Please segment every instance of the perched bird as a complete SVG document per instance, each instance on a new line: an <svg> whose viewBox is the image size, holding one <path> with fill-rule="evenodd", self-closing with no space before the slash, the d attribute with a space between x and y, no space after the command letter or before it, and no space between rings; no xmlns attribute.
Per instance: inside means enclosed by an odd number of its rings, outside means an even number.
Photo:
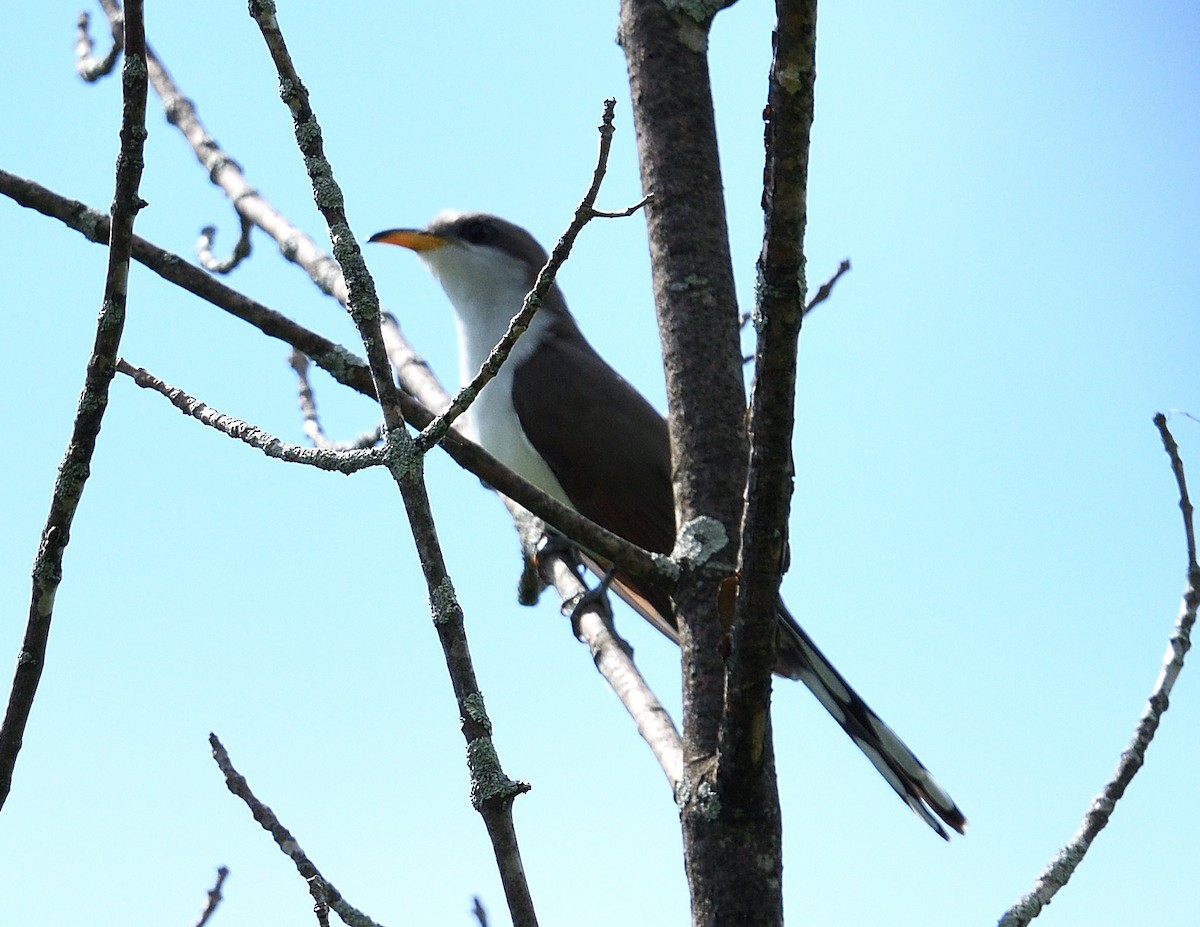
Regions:
<svg viewBox="0 0 1200 927"><path fill-rule="evenodd" d="M668 429L664 418L590 346L569 312L560 289L554 285L497 377L482 390L467 413L467 434L519 475L613 532L652 552L670 553L676 540ZM438 215L425 229L395 229L374 234L369 241L400 245L417 253L441 284L453 306L457 328L461 378L465 384L472 379L519 310L548 254L527 231L494 215L447 211ZM960 833L965 831L966 818L914 754L851 688L780 602L777 674L804 682L903 800L944 839L948 835L938 819ZM670 598L657 590L639 588L617 572L612 589L662 632L678 639Z"/></svg>

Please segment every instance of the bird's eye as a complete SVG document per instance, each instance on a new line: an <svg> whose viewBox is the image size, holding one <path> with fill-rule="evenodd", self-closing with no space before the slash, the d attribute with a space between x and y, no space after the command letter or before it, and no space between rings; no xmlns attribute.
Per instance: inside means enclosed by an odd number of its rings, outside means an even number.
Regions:
<svg viewBox="0 0 1200 927"><path fill-rule="evenodd" d="M494 237L494 228L484 220L476 219L468 222L463 226L461 236L466 242L473 244L488 244Z"/></svg>

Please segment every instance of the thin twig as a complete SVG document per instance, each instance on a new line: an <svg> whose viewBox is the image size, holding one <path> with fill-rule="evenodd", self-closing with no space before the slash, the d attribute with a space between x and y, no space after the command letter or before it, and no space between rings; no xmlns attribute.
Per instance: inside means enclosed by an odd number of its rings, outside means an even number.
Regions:
<svg viewBox="0 0 1200 927"><path fill-rule="evenodd" d="M55 596L63 576L63 556L88 475L110 390L125 317L133 223L142 202L138 194L142 172L147 88L142 0L133 0L124 22L126 53L122 70L123 106L109 242L108 264L95 338L72 430L53 491L50 508L34 562L31 600L25 633L0 734L0 808L8 796L17 757L45 661Z"/></svg>
<svg viewBox="0 0 1200 927"><path fill-rule="evenodd" d="M1188 493L1183 465L1178 446L1168 427L1165 414L1159 413L1154 418L1154 424L1159 431L1165 450L1168 454L1180 493L1180 507L1184 526L1189 573L1197 568L1197 544L1193 518L1194 510Z"/></svg>
<svg viewBox="0 0 1200 927"><path fill-rule="evenodd" d="M254 818L272 837L281 850L293 863L302 877L308 882L315 899L319 897L351 927L380 927L375 921L346 901L339 891L321 873L306 855L293 835L282 823L273 811L255 796L246 779L233 766L227 751L214 733L210 733L209 740L214 759L225 778L227 788L247 805Z"/></svg>
<svg viewBox="0 0 1200 927"><path fill-rule="evenodd" d="M337 450L326 448L311 448L287 443L258 427L224 414L179 389L164 382L144 369L130 364L123 359L118 359L117 370L130 377L138 386L160 393L182 412L203 424L259 450L268 457L286 462L312 466L323 470L348 474L384 464L383 454L375 450Z"/></svg>
<svg viewBox="0 0 1200 927"><path fill-rule="evenodd" d="M201 231L196 250L198 263L206 270L212 273L224 275L235 269L252 254L251 232L254 224L244 215L239 215L240 234L231 254L225 258L218 258L211 252L217 232L216 226L205 226Z"/></svg>
<svg viewBox="0 0 1200 927"><path fill-rule="evenodd" d="M572 220L553 248L547 261L537 275L533 289L525 296L520 310L511 321L508 328L472 380L458 391L447 409L422 431L417 440L418 449L424 453L439 442L456 419L464 413L484 386L495 377L509 356L519 337L525 332L547 293L553 285L557 273L568 257L580 232L589 221L602 215L613 216L618 214L600 214L593 208L606 172L614 128L615 98L605 100L601 124L598 128L600 138L597 162L590 185L574 213ZM649 201L647 197L626 212L630 215Z"/></svg>
<svg viewBox="0 0 1200 927"><path fill-rule="evenodd" d="M802 317L806 319L811 311L818 305L829 298L835 285L841 277L851 269L850 259L844 259L839 265L835 272L818 290L805 306ZM753 312L745 312L739 316L739 329L743 331L755 317ZM755 362L755 355L751 354L743 356L743 364L749 364Z"/></svg>
<svg viewBox="0 0 1200 927"><path fill-rule="evenodd" d="M630 645L616 632L610 612L598 603L590 603L572 615L577 634L588 646L598 670L618 696L658 762L674 794L678 793L683 774L683 743L677 728L667 711L643 677L634 662ZM571 614L573 602L580 601L588 589L566 558L559 556L544 557L538 548L546 529L526 512L512 511L527 560L535 562L542 581L555 587L564 597L563 614Z"/></svg>
<svg viewBox="0 0 1200 927"><path fill-rule="evenodd" d="M377 447L383 441L383 426L380 425L348 442L334 442L328 438L321 423L317 408L315 394L308 375L310 360L304 353L294 349L289 356L289 364L297 375L298 387L298 400L305 433L314 447L335 450L359 450Z"/></svg>
<svg viewBox="0 0 1200 927"><path fill-rule="evenodd" d="M630 206L618 211L612 212L593 209L589 212L593 218L627 218L644 208L653 201L654 193L647 193L642 199Z"/></svg>
<svg viewBox="0 0 1200 927"><path fill-rule="evenodd" d="M212 889L208 890L206 906L194 927L204 927L212 916L223 899L222 888L229 871L227 867L222 866L217 869L217 878Z"/></svg>
<svg viewBox="0 0 1200 927"><path fill-rule="evenodd" d="M315 395L312 389L308 374L311 360L302 352L294 348L289 357L289 364L297 375L298 385L298 401L302 417L303 429L313 447L327 447L332 444L325 432L319 418Z"/></svg>
<svg viewBox="0 0 1200 927"><path fill-rule="evenodd" d="M821 285L817 292L809 301L805 307L803 313L804 319L817 306L828 299L832 293L834 287L843 275L851 270L851 264L849 259L844 259L839 265L835 273L825 283Z"/></svg>
<svg viewBox="0 0 1200 927"><path fill-rule="evenodd" d="M79 13L77 21L76 60L76 71L85 82L94 82L111 73L124 46L124 27L123 16L110 20L113 43L108 52L101 59L93 56L94 44L89 32L90 16L86 11Z"/></svg>
<svg viewBox="0 0 1200 927"><path fill-rule="evenodd" d="M1182 669L1200 604L1200 569L1197 565L1193 510L1177 445L1167 426L1165 417L1160 413L1154 418L1175 475L1183 518L1188 561L1187 579L1181 605L1174 624L1160 670L1131 740L1122 753L1113 776L1091 803L1077 832L1039 875L1031 891L1015 903L999 920L999 927L1022 927L1030 923L1067 883L1087 853L1096 836L1107 826L1116 806L1145 760L1147 750L1169 705L1169 697Z"/></svg>

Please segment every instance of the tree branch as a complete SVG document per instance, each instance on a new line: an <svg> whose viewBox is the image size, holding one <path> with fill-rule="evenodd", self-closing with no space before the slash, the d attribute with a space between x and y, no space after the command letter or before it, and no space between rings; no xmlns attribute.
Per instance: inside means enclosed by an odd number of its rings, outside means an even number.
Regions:
<svg viewBox="0 0 1200 927"><path fill-rule="evenodd" d="M315 396L308 374L311 362L309 357L298 350L293 349L289 357L289 362L297 376L298 384L298 398L305 434L314 447L340 450L353 449L365 449L375 447L383 441L384 428L381 424L348 442L335 442L328 438L321 423ZM406 420L412 421L406 410Z"/></svg>
<svg viewBox="0 0 1200 927"><path fill-rule="evenodd" d="M760 775L734 789L713 780L726 692L724 629L719 612L723 582L735 571L748 459L738 313L729 246L707 56L709 32L720 3L663 3L658 0L622 0L619 39L627 60L643 189L656 195L647 213L655 296L667 386L680 581L674 596L683 664L685 778L679 791L685 860L695 927L732 923L776 924L782 922L781 824L774 774ZM763 770L773 772L768 728L762 733L766 749Z"/></svg>
<svg viewBox="0 0 1200 927"><path fill-rule="evenodd" d="M816 293L807 303L803 312L803 319L807 317L815 308L830 297L835 286L842 276L851 270L851 263L849 259L843 259L834 274L819 287Z"/></svg>
<svg viewBox="0 0 1200 927"><path fill-rule="evenodd" d="M1167 426L1165 415L1158 413L1154 419L1175 476L1180 498L1179 505L1183 517L1187 562L1186 582L1181 604L1158 675L1131 740L1122 753L1113 776L1091 803L1077 832L1039 875L1031 891L1018 900L1000 919L998 927L1024 927L1032 921L1070 879L1100 832L1107 826L1116 805L1143 764L1147 750L1169 705L1169 697L1182 669L1200 604L1200 568L1198 564L1192 506L1177 445Z"/></svg>
<svg viewBox="0 0 1200 927"><path fill-rule="evenodd" d="M798 339L805 307L806 289L803 243L806 223L806 189L814 95L816 40L816 1L779 4L766 110L764 188L765 233L760 256L753 323L757 334L754 381L749 415L750 461L739 558L739 591L735 608L724 717L721 724L718 780L722 795L750 786L761 775L772 775L770 739L771 676L775 666L780 580L787 561L787 530L794 476L792 454Z"/></svg>
<svg viewBox="0 0 1200 927"><path fill-rule="evenodd" d="M469 651L462 611L446 568L424 480L424 455L406 430L395 382L391 373L380 326L380 310L375 288L343 209L344 198L323 151L323 137L305 87L291 59L271 2L251 0L249 10L259 27L280 76L281 97L292 113L297 142L313 185L314 199L328 226L334 254L347 282L350 314L363 342L386 426L384 458L402 497L427 588L433 618L458 706L470 773L472 804L480 814L489 835L515 927L536 927L537 917L520 855L512 811L513 799L530 789L527 784L507 778L501 766Z"/></svg>
<svg viewBox="0 0 1200 927"><path fill-rule="evenodd" d="M222 888L229 871L227 867L222 866L218 868L216 881L207 894L207 900L205 908L194 927L204 927L210 919L223 899Z"/></svg>
<svg viewBox="0 0 1200 927"><path fill-rule="evenodd" d="M107 53L99 59L93 55L94 45L89 31L90 15L85 11L79 14L77 21L76 60L76 71L83 80L90 83L110 74L124 46L124 21L122 15L110 20L113 43Z"/></svg>
<svg viewBox="0 0 1200 927"><path fill-rule="evenodd" d="M252 249L251 232L254 225L244 216L240 216L240 231L238 239L231 254L225 258L218 258L212 252L212 247L215 241L217 230L215 226L207 226L202 229L197 244L197 258L200 266L211 273L224 275L229 273L251 255Z"/></svg>
<svg viewBox="0 0 1200 927"><path fill-rule="evenodd" d="M251 812L253 817L272 837L281 850L293 863L300 874L308 884L315 900L322 901L337 913L350 927L381 927L376 922L346 901L339 891L320 872L306 855L295 838L270 808L255 796L246 779L233 766L227 751L215 734L210 733L209 740L214 759L223 774L229 791L244 802Z"/></svg>
<svg viewBox="0 0 1200 927"><path fill-rule="evenodd" d="M536 564L541 581L554 587L563 597L562 613L571 617L578 637L587 644L597 668L620 699L658 762L675 796L680 794L684 768L682 740L672 719L635 664L630 646L616 632L610 611L598 602L592 602L576 611L575 604L583 601L588 589L571 564L561 556L546 557L539 548L545 536L545 527L518 506L510 503L510 511L518 528L526 560Z"/></svg>
<svg viewBox="0 0 1200 927"><path fill-rule="evenodd" d="M0 728L0 808L10 792L13 772L44 664L55 598L63 573L63 555L87 478L108 399L125 318L132 231L135 215L143 204L138 194L142 172L147 88L142 0L132 0L124 25L125 62L122 69L123 108L109 239L109 258L95 338L69 442L58 471L49 512L33 566L33 584L29 614L4 720Z"/></svg>
<svg viewBox="0 0 1200 927"><path fill-rule="evenodd" d="M348 474L384 464L383 455L375 450L341 450L307 447L286 443L258 427L224 414L177 388L168 384L142 368L133 366L123 359L118 359L117 370L130 377L138 386L157 392L166 398L184 414L224 434L261 451L268 457L290 463L302 464L333 472Z"/></svg>

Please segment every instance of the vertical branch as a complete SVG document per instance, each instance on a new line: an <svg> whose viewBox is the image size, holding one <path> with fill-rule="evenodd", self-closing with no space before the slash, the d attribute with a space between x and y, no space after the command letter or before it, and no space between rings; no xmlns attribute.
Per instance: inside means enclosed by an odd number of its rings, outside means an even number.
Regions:
<svg viewBox="0 0 1200 927"><path fill-rule="evenodd" d="M724 688L724 670L718 648L721 629L716 614L717 584L732 571L744 484L746 451L742 422L745 408L737 312L706 50L712 13L697 19L655 0L622 0L619 37L627 59L643 191L655 195L647 209L654 289L666 376L677 526L681 534L697 539L698 555L684 558L695 570L687 570L675 593L684 663L684 739L689 762L713 756Z"/></svg>
<svg viewBox="0 0 1200 927"><path fill-rule="evenodd" d="M775 662L780 577L787 560L787 525L793 486L792 445L798 340L806 297L803 241L806 222L806 185L814 101L816 38L816 0L795 3L779 0L767 105L765 112L764 241L759 261L753 324L757 333L754 380L749 417L750 461L739 563L740 588L735 612L726 709L721 729L719 778L723 787L761 774L768 750L771 677Z"/></svg>
<svg viewBox="0 0 1200 927"><path fill-rule="evenodd" d="M126 312L127 284L134 218L142 203L138 194L143 165L147 80L142 0L130 0L124 17L123 109L109 240L109 255L101 307L93 346L68 446L60 464L49 511L33 567L31 604L6 713L0 729L0 807L10 793L13 771L44 664L56 592L62 578L63 555L69 540L71 525L85 485L107 403Z"/></svg>
<svg viewBox="0 0 1200 927"><path fill-rule="evenodd" d="M773 924L782 923L781 822L770 751L769 724L759 733L766 750L761 774L745 780L714 779L725 698L726 669L722 655L723 630L718 610L722 580L733 574L739 542L748 458L738 316L728 239L707 57L708 37L713 18L727 2L664 3L659 0L622 0L619 37L627 59L644 193L655 194L647 211L655 295L666 376L678 540L674 551L683 571L674 596L683 664L685 778L679 794L685 859L694 926L733 923Z"/></svg>

